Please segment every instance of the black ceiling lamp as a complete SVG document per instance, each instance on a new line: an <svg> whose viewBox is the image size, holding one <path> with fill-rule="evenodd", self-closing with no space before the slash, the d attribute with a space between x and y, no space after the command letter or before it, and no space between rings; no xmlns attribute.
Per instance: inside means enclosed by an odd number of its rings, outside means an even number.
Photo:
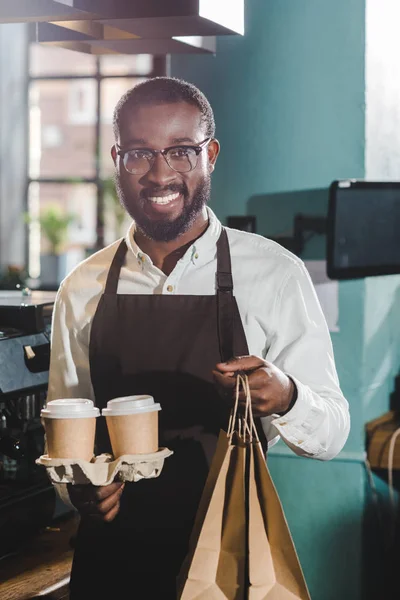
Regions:
<svg viewBox="0 0 400 600"><path fill-rule="evenodd" d="M100 14L78 9L72 6L73 2L60 2L57 0L0 0L0 23L33 22L81 19L84 20L97 18L101 18Z"/></svg>
<svg viewBox="0 0 400 600"><path fill-rule="evenodd" d="M244 0L11 0L0 0L0 23L21 22L36 22L34 38L37 42L59 46L73 50L95 54L111 53L132 54L216 53L216 35L244 34Z"/></svg>
<svg viewBox="0 0 400 600"><path fill-rule="evenodd" d="M144 39L122 40L116 40L112 41L106 40L87 40L77 39L74 41L51 41L43 42L43 45L57 46L74 51L95 55L110 54L151 54L155 55L172 54L215 54L216 40L212 37L198 38L194 44L192 40L174 39L150 40Z"/></svg>
<svg viewBox="0 0 400 600"><path fill-rule="evenodd" d="M121 29L140 36L149 38L183 36L208 36L238 34L244 34L244 0L0 0L0 22L45 22L89 20Z"/></svg>
<svg viewBox="0 0 400 600"><path fill-rule="evenodd" d="M57 0L59 3L78 11L93 13L102 17L92 17L104 24L110 25L130 32L143 37L151 38L181 36L208 36L238 34L244 35L244 0Z"/></svg>
<svg viewBox="0 0 400 600"><path fill-rule="evenodd" d="M43 44L60 46L67 49L93 54L113 53L126 54L154 54L158 55L180 53L216 53L216 36L178 36L171 38L160 38L154 39L140 38L134 34L106 25L91 21L78 21L75 22L38 23L35 32L35 41Z"/></svg>

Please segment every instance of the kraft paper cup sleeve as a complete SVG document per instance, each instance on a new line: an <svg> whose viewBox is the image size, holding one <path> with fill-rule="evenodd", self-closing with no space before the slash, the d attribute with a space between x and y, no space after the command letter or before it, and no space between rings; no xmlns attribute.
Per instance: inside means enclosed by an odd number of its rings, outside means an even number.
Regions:
<svg viewBox="0 0 400 600"><path fill-rule="evenodd" d="M157 478L163 469L165 459L174 453L167 448L161 448L156 453L136 455L124 455L115 460L110 454L103 454L96 457L90 462L78 459L53 459L44 454L36 460L36 464L44 466L52 483L91 484L98 486L109 485L115 480L120 481L136 482L142 479Z"/></svg>

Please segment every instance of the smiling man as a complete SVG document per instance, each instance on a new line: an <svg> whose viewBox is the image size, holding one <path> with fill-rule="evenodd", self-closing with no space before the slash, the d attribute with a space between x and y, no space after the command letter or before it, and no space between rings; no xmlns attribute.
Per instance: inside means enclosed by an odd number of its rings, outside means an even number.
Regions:
<svg viewBox="0 0 400 600"><path fill-rule="evenodd" d="M210 196L210 175L212 168L204 169L204 157L209 158L209 167L214 165L219 149L218 141L212 139L213 129L212 122L205 127L200 126L198 110L195 106L186 103L137 107L134 112L135 122L127 120L130 125L118 136L120 143L113 147L112 153L115 164L120 156L125 169L116 176L118 194L127 211L131 215L140 231L148 238L157 242L170 242L176 240L195 226L198 221L204 225L207 221L207 214L201 214ZM119 129L118 125L128 109L129 103L121 106L121 113L116 122L116 133ZM157 141L157 148L162 140L169 145L161 151L152 149ZM208 137L201 141L197 140L199 131L204 130ZM183 123L185 123L186 136L182 137ZM136 176L129 178L126 173ZM165 159L157 160L160 155ZM164 128L167 121L168 129Z"/></svg>
<svg viewBox="0 0 400 600"><path fill-rule="evenodd" d="M219 152L212 109L203 94L191 84L172 78L155 78L138 85L121 97L114 114L115 144L110 152L115 165L115 181L121 203L133 220L125 238L96 253L77 267L61 284L53 317L49 399L86 396L103 409L111 398L136 394L151 394L160 405L160 443L174 450L159 478L123 485L117 482L105 487L69 486L69 499L81 514L71 580L71 599L123 597L126 584L131 598L171 600L176 597L175 580L187 550L188 541L220 427L225 429L233 398L236 371L248 372L254 410L265 449L281 438L296 454L328 461L342 449L349 432L348 405L339 387L329 333L307 271L301 261L279 245L260 236L224 228L208 206L212 175ZM104 420L99 418L95 453L111 451Z"/></svg>

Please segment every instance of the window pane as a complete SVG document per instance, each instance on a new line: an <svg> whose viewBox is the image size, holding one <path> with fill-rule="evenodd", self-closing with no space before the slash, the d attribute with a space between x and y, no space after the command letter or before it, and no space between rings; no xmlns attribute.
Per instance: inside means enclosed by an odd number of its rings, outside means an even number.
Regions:
<svg viewBox="0 0 400 600"><path fill-rule="evenodd" d="M61 81L36 81L31 83L30 94L30 178L47 177L93 177L95 173L95 130L97 101L96 96L96 81L88 79Z"/></svg>
<svg viewBox="0 0 400 600"><path fill-rule="evenodd" d="M116 193L114 184L112 179L110 179L106 182L104 197L104 244L108 245L119 239L125 235L132 221L131 217L127 213L120 203Z"/></svg>
<svg viewBox="0 0 400 600"><path fill-rule="evenodd" d="M145 79L135 78L120 78L116 79L106 79L102 81L101 88L101 152L100 161L102 177L109 177L114 171L114 166L110 154L110 150L114 142L114 137L112 124L114 108L121 97L126 91Z"/></svg>
<svg viewBox="0 0 400 600"><path fill-rule="evenodd" d="M100 70L103 75L147 75L151 73L153 69L153 55L142 54L144 55L105 55L100 57Z"/></svg>
<svg viewBox="0 0 400 600"><path fill-rule="evenodd" d="M39 44L30 44L30 73L32 76L65 75L91 75L96 73L96 57L88 54L75 52L67 49L50 46L46 46Z"/></svg>
<svg viewBox="0 0 400 600"><path fill-rule="evenodd" d="M41 265L41 255L54 254L54 250L61 256L59 281L80 262L84 259L94 246L96 241L96 220L97 190L95 184L56 184L32 182L29 187L28 208L31 221L29 227L29 271L31 277L39 277ZM71 221L58 237L56 228L45 227L44 220L52 214L57 218L70 216ZM60 240L59 246L55 249L51 242L52 233L55 241ZM39 216L43 221L42 226L38 225ZM42 274L43 279L48 280L48 274Z"/></svg>

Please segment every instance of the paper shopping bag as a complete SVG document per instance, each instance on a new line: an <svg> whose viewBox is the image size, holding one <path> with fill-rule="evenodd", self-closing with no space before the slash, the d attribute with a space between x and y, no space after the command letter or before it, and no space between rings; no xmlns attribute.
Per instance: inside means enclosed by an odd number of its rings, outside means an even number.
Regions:
<svg viewBox="0 0 400 600"><path fill-rule="evenodd" d="M250 454L248 488L249 492L248 535L248 552L249 581L248 600L311 600L285 516L276 490L269 473L260 442L255 440L247 447Z"/></svg>
<svg viewBox="0 0 400 600"><path fill-rule="evenodd" d="M236 399L227 434L221 433L196 518L190 544L190 551L181 571L179 579L178 600L311 600L280 501L266 465L264 456L252 415L250 391L247 378L239 376L237 380ZM246 403L244 416L240 417L237 412L240 385L246 393Z"/></svg>
<svg viewBox="0 0 400 600"><path fill-rule="evenodd" d="M183 600L245 600L246 515L245 510L245 471L246 447L239 435L229 435L225 432L220 432L219 440L199 507L191 538L189 553L178 578L178 599Z"/></svg>

